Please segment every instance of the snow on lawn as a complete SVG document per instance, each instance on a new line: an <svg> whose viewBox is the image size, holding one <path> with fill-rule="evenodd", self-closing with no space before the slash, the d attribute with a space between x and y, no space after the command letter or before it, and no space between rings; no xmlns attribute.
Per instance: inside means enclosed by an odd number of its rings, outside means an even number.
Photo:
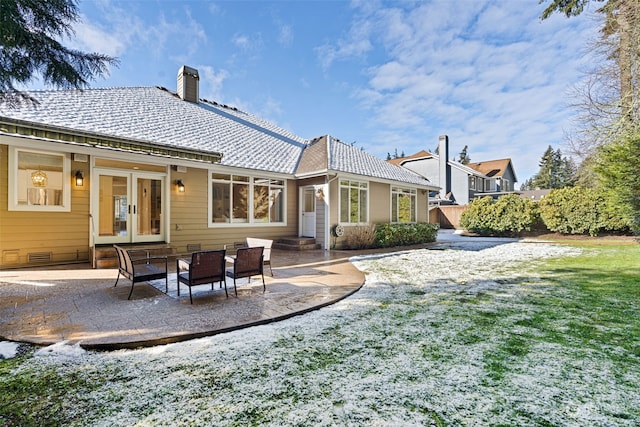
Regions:
<svg viewBox="0 0 640 427"><path fill-rule="evenodd" d="M417 250L352 259L355 265L367 274L366 284L358 293L330 307L281 322L187 342L138 350L99 353L50 349L25 362L20 369L55 368L62 375L78 375L94 385L69 396L69 425L219 425L405 425L565 425L637 425L640 368L630 368L622 377L617 366L597 346L581 349L545 340L545 332L536 327L535 316L544 308L530 303L539 295L563 291L533 274L536 264L545 258L577 255L575 248L545 244L512 243L477 251L451 250Z"/></svg>

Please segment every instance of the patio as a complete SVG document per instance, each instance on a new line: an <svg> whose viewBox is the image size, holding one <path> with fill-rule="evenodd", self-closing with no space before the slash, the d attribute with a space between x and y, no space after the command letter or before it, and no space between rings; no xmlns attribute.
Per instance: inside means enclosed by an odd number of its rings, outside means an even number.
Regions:
<svg viewBox="0 0 640 427"><path fill-rule="evenodd" d="M274 276L265 273L266 292L262 292L262 281L255 277L249 285L245 279L239 281L237 299L231 291L228 299L216 283L214 292L209 285L195 286L193 305L189 304L189 295L185 287L179 299L171 289L167 295L158 289L164 289L164 279L158 288L146 283L136 283L131 300L127 300L131 286L129 281L121 279L117 287L113 287L118 269L93 269L87 264L32 268L0 271L0 338L42 345L48 345L65 340L88 349L108 350L156 345L186 340L280 320L314 310L341 300L359 289L364 282L364 275L349 262L349 257L357 254L351 251L313 251L289 252L274 250L272 255ZM175 262L170 263L170 287L175 285Z"/></svg>

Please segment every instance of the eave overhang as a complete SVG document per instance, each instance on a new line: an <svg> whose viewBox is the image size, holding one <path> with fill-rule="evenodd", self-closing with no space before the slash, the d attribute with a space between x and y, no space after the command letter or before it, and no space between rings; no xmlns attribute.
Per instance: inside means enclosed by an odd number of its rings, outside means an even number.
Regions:
<svg viewBox="0 0 640 427"><path fill-rule="evenodd" d="M220 163L223 156L221 152L203 151L160 144L139 140L122 138L48 125L26 121L0 117L0 134L11 136L17 136L28 137L72 145L76 145L151 155L160 157L181 159L211 163Z"/></svg>

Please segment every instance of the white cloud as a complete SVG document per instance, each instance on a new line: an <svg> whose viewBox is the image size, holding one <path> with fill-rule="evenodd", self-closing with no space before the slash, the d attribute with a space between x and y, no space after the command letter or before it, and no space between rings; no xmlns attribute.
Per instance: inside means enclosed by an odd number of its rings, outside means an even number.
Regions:
<svg viewBox="0 0 640 427"><path fill-rule="evenodd" d="M239 48L240 48L244 51L255 51L259 49L263 44L261 34L250 35L241 33L238 33L232 36L231 42Z"/></svg>
<svg viewBox="0 0 640 427"><path fill-rule="evenodd" d="M293 42L294 38L293 29L288 25L279 25L278 43L285 47L290 47Z"/></svg>
<svg viewBox="0 0 640 427"><path fill-rule="evenodd" d="M79 49L90 52L97 52L116 57L122 54L126 47L125 43L121 37L117 36L113 33L102 28L95 24L90 23L84 16L81 22L75 26L75 42Z"/></svg>
<svg viewBox="0 0 640 427"><path fill-rule="evenodd" d="M561 146L570 114L566 107L565 95L569 87L580 78L579 69L585 61L580 47L585 45L586 34L594 34L593 25L585 18L539 20L541 10L515 2L502 2L495 4L467 1L454 4L447 1L432 1L413 4L390 4L394 7L373 9L360 3L347 35L317 49L325 71L337 60L359 59L370 53L366 84L353 92L361 107L370 111L371 127L376 133L367 149L378 156L389 150L389 140L395 140L409 154L424 148L425 140L435 145L438 133L448 133L452 138L452 153L456 153L465 145L469 145L469 153L475 161L511 157L522 181L537 171L537 162L547 145ZM377 49L383 50L382 60L372 53Z"/></svg>
<svg viewBox="0 0 640 427"><path fill-rule="evenodd" d="M183 14L169 20L162 12L152 21L144 21L130 10L119 7L122 3L106 1L96 3L102 13L102 21L100 25L83 16L82 21L76 28L76 36L77 42L88 50L104 53L115 56L122 56L128 51L135 49L142 49L152 52L160 58L164 53L166 46L170 41L186 48L183 54L192 55L200 45L208 40L203 28L193 17L189 8L185 8Z"/></svg>
<svg viewBox="0 0 640 427"><path fill-rule="evenodd" d="M200 85L201 97L212 100L217 100L221 99L221 93L224 80L229 76L229 73L223 69L216 71L212 66L200 65L198 68L200 76Z"/></svg>
<svg viewBox="0 0 640 427"><path fill-rule="evenodd" d="M362 57L373 48L370 38L372 31L371 22L363 19L353 23L348 33L344 38L340 38L335 44L326 43L316 48L316 54L323 69L326 70L337 60L348 59L355 57Z"/></svg>

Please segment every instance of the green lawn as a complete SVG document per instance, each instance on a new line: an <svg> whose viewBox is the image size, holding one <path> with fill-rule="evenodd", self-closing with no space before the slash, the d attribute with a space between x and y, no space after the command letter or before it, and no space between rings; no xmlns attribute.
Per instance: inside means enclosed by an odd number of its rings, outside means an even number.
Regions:
<svg viewBox="0 0 640 427"><path fill-rule="evenodd" d="M367 285L353 297L328 308L276 324L158 348L108 353L90 353L75 357L34 357L29 354L0 362L0 426L98 425L347 425L638 426L640 420L640 246L572 242L568 252L541 256L549 245L519 243L477 251L412 251L356 262L367 274Z"/></svg>

